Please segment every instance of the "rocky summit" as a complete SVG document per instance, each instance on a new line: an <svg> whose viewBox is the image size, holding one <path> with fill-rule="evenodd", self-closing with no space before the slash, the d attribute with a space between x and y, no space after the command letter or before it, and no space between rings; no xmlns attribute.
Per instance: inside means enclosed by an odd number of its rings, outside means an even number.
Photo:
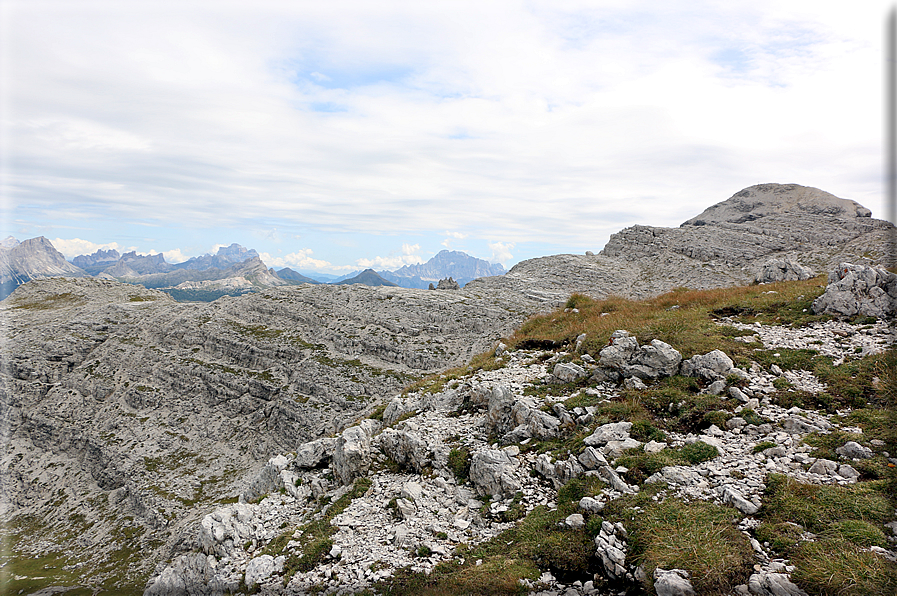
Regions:
<svg viewBox="0 0 897 596"><path fill-rule="evenodd" d="M713 288L752 283L771 261L789 261L807 272L827 273L843 262L879 265L888 264L895 227L889 222L872 218L870 211L853 201L838 198L818 189L792 184L762 184L747 188L676 228L636 225L614 234L599 254L547 256L518 263L505 276L476 279L467 288L473 291L492 289L518 293L530 299L553 305L561 303L574 291L597 297L616 295L640 298L653 296L676 287ZM799 279L800 273L779 278Z"/></svg>
<svg viewBox="0 0 897 596"><path fill-rule="evenodd" d="M208 303L180 303L159 291L106 279L56 277L31 280L0 304L2 326L0 500L5 549L0 555L0 580L18 593L47 595L71 590L148 595L447 593L615 594L643 589L659 594L813 594L810 549L835 543L881 571L866 574L882 583L894 572L894 506L879 494L897 446L874 425L881 415L866 409L889 382L883 357L893 340L892 318L897 309L897 277L882 266L892 227L853 202L794 184L753 186L678 228L631 227L614 236L600 255L561 255L523 262L505 276L482 278L446 291L351 285L280 286ZM772 506L815 490L860 490L864 509L854 518L833 517L828 527ZM681 289L654 302L624 303L619 296L654 297L673 288L718 288L762 282L693 319L698 304L727 299L710 293L690 304ZM706 549L727 560L718 568L656 549L691 540L691 525L719 538ZM677 530L661 523L675 510L690 517ZM637 303L654 310L643 319L625 313ZM709 327L691 337L688 329L699 323Z"/></svg>

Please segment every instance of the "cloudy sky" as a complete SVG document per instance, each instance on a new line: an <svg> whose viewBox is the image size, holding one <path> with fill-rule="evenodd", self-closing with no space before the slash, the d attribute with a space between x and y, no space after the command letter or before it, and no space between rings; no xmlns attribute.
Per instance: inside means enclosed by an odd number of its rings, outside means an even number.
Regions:
<svg viewBox="0 0 897 596"><path fill-rule="evenodd" d="M719 1L411 1L169 2L0 0L0 182L3 236L47 236L68 258L104 247L162 253L173 263L235 241L259 251L269 266L336 272L425 261L445 247L509 265L538 255L601 249L611 233L635 223L674 226L753 183L776 182L811 185L860 202L885 218L882 177L882 55L886 2Z"/></svg>

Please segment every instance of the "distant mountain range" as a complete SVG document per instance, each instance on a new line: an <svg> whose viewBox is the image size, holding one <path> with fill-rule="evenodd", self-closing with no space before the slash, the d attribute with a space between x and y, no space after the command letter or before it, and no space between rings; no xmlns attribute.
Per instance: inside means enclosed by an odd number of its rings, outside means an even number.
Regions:
<svg viewBox="0 0 897 596"><path fill-rule="evenodd" d="M360 283L371 286L396 286L425 289L443 279L452 278L462 286L473 279L484 276L502 275L506 272L500 264L493 264L458 251L443 250L424 264L407 265L395 271L356 271L342 276L296 271L290 268L268 269L254 249L247 249L235 243L219 249L215 255L207 254L176 264L167 263L162 254L141 255L133 251L121 254L115 249L99 250L92 254L75 256L69 263L44 236L20 242L11 236L0 242L0 299L4 298L20 285L32 279L57 276L80 277L89 276L126 282L164 291L178 300L213 300L225 295L233 296L276 286L326 283L344 285Z"/></svg>
<svg viewBox="0 0 897 596"><path fill-rule="evenodd" d="M451 277L462 287L475 278L504 275L506 269L500 264L492 264L482 259L476 258L459 251L443 250L424 264L406 265L392 272L386 271L378 272L381 277L403 287L426 289L432 284L436 286L440 280Z"/></svg>

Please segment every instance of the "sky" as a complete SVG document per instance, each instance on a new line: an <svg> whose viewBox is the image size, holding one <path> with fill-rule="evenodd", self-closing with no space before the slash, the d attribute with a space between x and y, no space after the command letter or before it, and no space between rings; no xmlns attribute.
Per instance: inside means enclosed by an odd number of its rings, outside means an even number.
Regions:
<svg viewBox="0 0 897 596"><path fill-rule="evenodd" d="M720 1L382 1L90 1L0 0L0 236L47 237L68 258L106 248L164 255L173 264L235 242L258 251L268 266L339 274L363 268L388 269L425 261L446 247L507 266L547 254L599 252L612 233L631 225L675 226L750 185L771 182L803 184L860 202L884 219L883 150L883 36L888 2Z"/></svg>

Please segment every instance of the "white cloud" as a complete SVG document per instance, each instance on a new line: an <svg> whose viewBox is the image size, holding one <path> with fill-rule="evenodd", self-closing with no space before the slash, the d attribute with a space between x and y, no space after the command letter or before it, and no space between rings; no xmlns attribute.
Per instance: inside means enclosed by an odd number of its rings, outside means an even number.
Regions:
<svg viewBox="0 0 897 596"><path fill-rule="evenodd" d="M89 255L101 249L106 250L113 249L121 251L119 246L116 242L100 244L78 238L67 239L56 238L50 241L56 249L68 259L81 255Z"/></svg>
<svg viewBox="0 0 897 596"><path fill-rule="evenodd" d="M419 264L425 261L418 253L420 249L420 245L416 243L415 244L403 243L401 249L401 254L398 254L399 251L391 251L387 257L377 256L371 259L365 258L356 259L356 266L363 268L371 268L379 270L395 270L407 265Z"/></svg>
<svg viewBox="0 0 897 596"><path fill-rule="evenodd" d="M329 262L311 257L314 252L310 249L300 249L299 251L287 254L281 257L275 257L266 252L260 254L260 259L269 267L276 267L280 268L284 267L297 268L307 270L347 270L353 268L350 266L334 266Z"/></svg>
<svg viewBox="0 0 897 596"><path fill-rule="evenodd" d="M562 241L594 248L621 223L605 214L625 211L626 223L675 225L750 184L779 181L813 185L881 211L881 63L884 2L841 3L759 0L749 3L647 2L459 2L455 3L262 3L249 8L237 3L15 3L2 47L10 119L3 123L0 138L15 138L3 182L29 206L64 212L141 220L151 213L158 225L269 228L354 234L464 229L477 238L499 237L510 243ZM446 231L444 247L468 235Z"/></svg>
<svg viewBox="0 0 897 596"><path fill-rule="evenodd" d="M503 264L512 259L514 255L510 252L515 246L515 242L509 242L505 243L499 242L489 242L488 245L492 253L491 262L496 263L495 262Z"/></svg>
<svg viewBox="0 0 897 596"><path fill-rule="evenodd" d="M164 259L169 263L176 264L181 263L187 261L190 257L184 255L179 248L176 248L171 250L162 252Z"/></svg>
<svg viewBox="0 0 897 596"><path fill-rule="evenodd" d="M448 249L452 249L452 244L454 240L462 240L468 237L470 235L467 233L456 232L450 231L446 231L442 233L447 237L440 244Z"/></svg>

